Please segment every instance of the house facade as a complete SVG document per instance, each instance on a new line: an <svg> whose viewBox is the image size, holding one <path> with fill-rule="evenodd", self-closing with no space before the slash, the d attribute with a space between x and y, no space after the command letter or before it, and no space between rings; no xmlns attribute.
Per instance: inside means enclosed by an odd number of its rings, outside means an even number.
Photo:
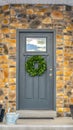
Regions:
<svg viewBox="0 0 73 130"><path fill-rule="evenodd" d="M9 107L10 107L12 111L15 111L16 109L16 86L17 88L16 81L16 50L16 45L17 39L16 35L17 29L42 29L55 30L56 32L55 41L56 39L56 107L57 115L60 116L67 116L70 110L69 107L70 104L73 104L73 6L63 5L36 4L12 4L10 5L5 5L0 7L0 104L3 104L3 106L6 110L7 111Z"/></svg>

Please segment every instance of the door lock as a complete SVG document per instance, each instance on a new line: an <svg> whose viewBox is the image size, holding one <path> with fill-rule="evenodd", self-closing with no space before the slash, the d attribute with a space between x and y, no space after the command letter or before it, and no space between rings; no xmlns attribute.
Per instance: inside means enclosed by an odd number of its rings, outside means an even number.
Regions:
<svg viewBox="0 0 73 130"><path fill-rule="evenodd" d="M50 72L49 76L52 77L52 74Z"/></svg>

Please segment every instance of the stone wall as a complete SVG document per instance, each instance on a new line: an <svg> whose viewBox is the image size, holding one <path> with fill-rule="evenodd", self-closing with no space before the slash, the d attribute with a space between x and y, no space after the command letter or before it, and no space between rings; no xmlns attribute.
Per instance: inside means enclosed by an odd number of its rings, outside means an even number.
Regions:
<svg viewBox="0 0 73 130"><path fill-rule="evenodd" d="M73 104L73 7L62 5L43 5L40 4L36 5L8 5L0 7L0 101L6 109L7 110L9 106L13 111L16 109L16 29L29 29L33 28L38 29L52 29L56 30L56 76L56 105L58 116L66 116L69 111L69 104Z"/></svg>

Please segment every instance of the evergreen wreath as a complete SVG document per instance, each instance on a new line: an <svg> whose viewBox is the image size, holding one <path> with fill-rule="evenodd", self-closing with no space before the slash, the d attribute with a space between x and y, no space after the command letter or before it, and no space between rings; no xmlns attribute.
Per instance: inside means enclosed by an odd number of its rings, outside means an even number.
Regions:
<svg viewBox="0 0 73 130"><path fill-rule="evenodd" d="M25 64L26 71L28 72L30 76L39 76L43 74L46 70L47 69L47 65L43 57L38 55L34 55L34 56L28 58ZM34 66L38 65L37 66L37 67Z"/></svg>

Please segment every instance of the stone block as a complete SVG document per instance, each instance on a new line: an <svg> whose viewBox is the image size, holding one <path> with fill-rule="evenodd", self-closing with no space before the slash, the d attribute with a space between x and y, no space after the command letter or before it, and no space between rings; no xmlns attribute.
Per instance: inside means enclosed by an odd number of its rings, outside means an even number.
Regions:
<svg viewBox="0 0 73 130"><path fill-rule="evenodd" d="M2 25L8 25L10 21L9 19L5 19L2 21ZM5 29L5 31L6 31L6 30Z"/></svg>
<svg viewBox="0 0 73 130"><path fill-rule="evenodd" d="M63 18L63 13L60 11L58 11L54 10L53 12L52 10L51 17L54 19L63 19L64 17Z"/></svg>
<svg viewBox="0 0 73 130"><path fill-rule="evenodd" d="M6 6L2 6L2 10L5 12L9 10L9 5L4 5Z"/></svg>
<svg viewBox="0 0 73 130"><path fill-rule="evenodd" d="M52 22L50 17L48 18L46 18L42 20L42 23L45 24L51 24L51 22Z"/></svg>
<svg viewBox="0 0 73 130"><path fill-rule="evenodd" d="M16 101L16 92L12 91L10 92L9 93L9 101Z"/></svg>

